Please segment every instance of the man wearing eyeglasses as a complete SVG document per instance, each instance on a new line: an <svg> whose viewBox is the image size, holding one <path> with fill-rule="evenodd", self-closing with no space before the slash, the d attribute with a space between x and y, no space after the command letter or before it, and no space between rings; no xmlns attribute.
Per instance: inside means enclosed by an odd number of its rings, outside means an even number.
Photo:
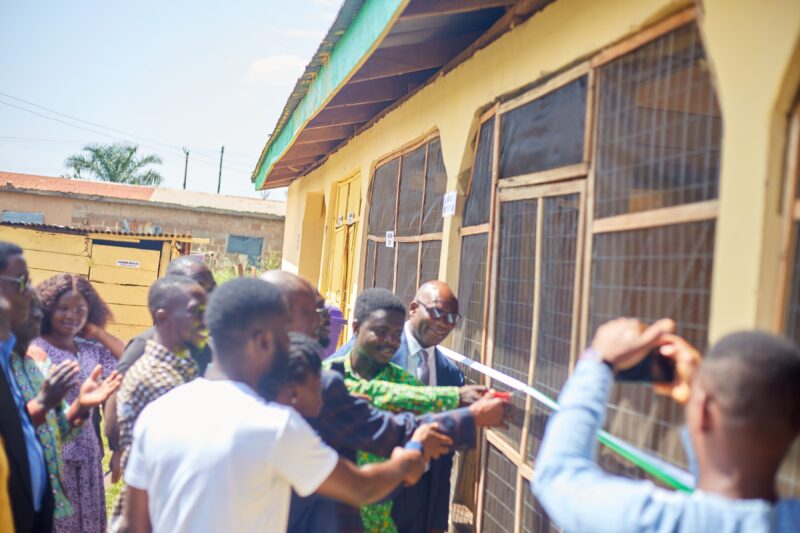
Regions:
<svg viewBox="0 0 800 533"><path fill-rule="evenodd" d="M409 318L405 324L401 345L391 361L404 368L427 386L463 386L465 382L463 372L436 348L451 332L460 320L458 299L446 283L437 280L424 283L418 290L408 308ZM450 483L453 458L452 453L431 462L430 469L414 487L404 489L395 497L392 515L399 532L434 531L448 531ZM475 395L479 396L483 391L475 390Z"/></svg>

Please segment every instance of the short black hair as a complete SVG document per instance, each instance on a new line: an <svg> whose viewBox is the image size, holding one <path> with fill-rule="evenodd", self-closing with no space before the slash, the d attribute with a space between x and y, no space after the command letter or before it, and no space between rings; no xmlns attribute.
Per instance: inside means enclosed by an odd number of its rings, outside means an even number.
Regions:
<svg viewBox="0 0 800 533"><path fill-rule="evenodd" d="M259 385L259 391L266 399L274 401L283 386L290 383L304 383L309 375L319 375L321 370L321 347L315 339L299 332L289 332L290 345L287 366L281 374L268 375L263 378Z"/></svg>
<svg viewBox="0 0 800 533"><path fill-rule="evenodd" d="M7 267L9 260L12 256L20 255L24 254L22 248L15 244L10 242L4 241L0 241L0 271L3 271Z"/></svg>
<svg viewBox="0 0 800 533"><path fill-rule="evenodd" d="M209 270L207 265L199 257L188 255L184 255L172 260L167 267L166 275L180 275L192 278L193 274L199 270L197 269Z"/></svg>
<svg viewBox="0 0 800 533"><path fill-rule="evenodd" d="M236 350L242 347L244 332L255 323L262 323L280 315L286 316L286 310L279 290L273 285L263 280L252 278L236 278L225 283L212 293L205 315L205 320L215 344L216 352L221 355L230 350Z"/></svg>
<svg viewBox="0 0 800 533"><path fill-rule="evenodd" d="M800 349L789 339L761 331L744 331L726 335L708 350L701 367L701 376L710 381L721 408L731 420L779 429L789 427L800 431Z"/></svg>
<svg viewBox="0 0 800 533"><path fill-rule="evenodd" d="M189 277L181 275L168 275L155 281L148 291L148 307L152 317L155 321L155 313L160 308L166 309L170 307L177 298L183 294L183 289L190 286L196 286L202 288L196 281Z"/></svg>
<svg viewBox="0 0 800 533"><path fill-rule="evenodd" d="M390 291L382 288L373 288L365 290L359 294L356 300L354 315L356 321L363 322L369 319L370 315L377 310L383 310L401 313L405 318L406 310L401 300Z"/></svg>

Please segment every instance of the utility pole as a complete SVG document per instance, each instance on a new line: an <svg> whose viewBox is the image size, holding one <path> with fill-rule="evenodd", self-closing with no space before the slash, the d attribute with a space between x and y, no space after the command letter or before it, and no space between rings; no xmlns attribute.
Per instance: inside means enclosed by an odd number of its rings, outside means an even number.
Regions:
<svg viewBox="0 0 800 533"><path fill-rule="evenodd" d="M184 171L183 188L185 191L187 184L188 160L190 151L185 147L182 148L184 155L185 153L185 167Z"/></svg>
<svg viewBox="0 0 800 533"><path fill-rule="evenodd" d="M217 194L219 194L221 189L222 166L223 162L224 150L224 146L221 147L220 160L219 172L218 181Z"/></svg>

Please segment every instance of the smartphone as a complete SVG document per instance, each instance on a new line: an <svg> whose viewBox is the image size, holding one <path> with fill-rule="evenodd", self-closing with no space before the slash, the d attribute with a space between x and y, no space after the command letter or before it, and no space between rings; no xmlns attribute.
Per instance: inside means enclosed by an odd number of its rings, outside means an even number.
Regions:
<svg viewBox="0 0 800 533"><path fill-rule="evenodd" d="M658 347L647 354L645 358L635 366L617 373L615 377L616 381L627 382L658 383L670 383L674 382L676 373L674 360L666 357L660 354Z"/></svg>

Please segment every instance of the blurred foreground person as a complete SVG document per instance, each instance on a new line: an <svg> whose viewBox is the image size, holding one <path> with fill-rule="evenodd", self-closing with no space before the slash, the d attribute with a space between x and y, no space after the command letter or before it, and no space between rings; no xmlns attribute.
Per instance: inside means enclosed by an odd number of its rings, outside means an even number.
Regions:
<svg viewBox="0 0 800 533"><path fill-rule="evenodd" d="M16 340L11 328L19 328L28 318L33 295L27 265L20 247L12 243L0 241L0 371L0 435L3 439L9 467L8 490L15 529L18 533L39 532L48 532L52 530L53 511L53 501L49 486L43 449L37 437L34 426L30 419L25 401L19 389L10 364L11 353Z"/></svg>
<svg viewBox="0 0 800 533"><path fill-rule="evenodd" d="M417 440L408 449L396 448L389 462L360 469L325 445L294 409L265 401L255 390L261 380L270 375L285 375L288 365L287 313L278 290L268 282L242 277L220 286L212 295L205 318L215 342L214 366L218 379L199 378L173 390L149 404L139 416L124 477L127 487L126 515L131 532L216 531L286 531L291 488L304 495L316 492L357 506L383 499L402 482L413 484L422 475L426 461L423 444Z"/></svg>
<svg viewBox="0 0 800 533"><path fill-rule="evenodd" d="M560 410L551 416L537 460L533 490L552 520L565 531L582 533L695 532L732 533L800 532L800 500L780 500L776 490L776 473L800 429L800 350L789 340L762 332L740 332L724 337L708 351L703 362L694 347L672 333L675 324L666 319L647 327L633 319L617 319L601 326L559 396ZM655 348L676 362L676 382L656 387L685 405L686 421L699 469L697 488L692 494L673 492L655 486L652 482L627 479L604 473L593 458L596 434L603 424L606 404L616 373L634 366Z"/></svg>

